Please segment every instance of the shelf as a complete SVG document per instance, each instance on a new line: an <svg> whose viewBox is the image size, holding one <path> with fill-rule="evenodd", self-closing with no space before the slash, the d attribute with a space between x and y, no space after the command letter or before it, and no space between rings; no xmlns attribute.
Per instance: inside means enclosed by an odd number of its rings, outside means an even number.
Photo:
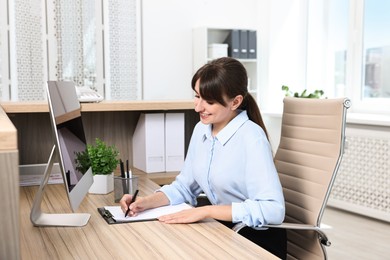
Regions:
<svg viewBox="0 0 390 260"><path fill-rule="evenodd" d="M236 59L242 63L252 63L256 64L257 63L257 59ZM207 58L207 61L211 61L214 59L212 58Z"/></svg>
<svg viewBox="0 0 390 260"><path fill-rule="evenodd" d="M200 67L214 59L209 57L208 48L209 44L220 44L225 43L226 38L227 38L232 30L240 30L257 31L252 29L246 28L238 29L240 28L220 28L201 27L193 29L193 72L195 73ZM255 59L251 58L247 59L243 58L237 58L244 66L247 71L249 82L248 88L256 100L258 85L258 57Z"/></svg>

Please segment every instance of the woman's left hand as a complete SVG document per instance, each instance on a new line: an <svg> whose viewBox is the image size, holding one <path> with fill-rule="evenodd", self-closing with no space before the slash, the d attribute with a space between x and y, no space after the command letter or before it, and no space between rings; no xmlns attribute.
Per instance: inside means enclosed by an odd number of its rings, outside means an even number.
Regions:
<svg viewBox="0 0 390 260"><path fill-rule="evenodd" d="M162 216L158 218L159 221L170 224L187 223L193 223L201 220L207 218L207 207L197 207L199 208L195 208L183 210L179 212Z"/></svg>

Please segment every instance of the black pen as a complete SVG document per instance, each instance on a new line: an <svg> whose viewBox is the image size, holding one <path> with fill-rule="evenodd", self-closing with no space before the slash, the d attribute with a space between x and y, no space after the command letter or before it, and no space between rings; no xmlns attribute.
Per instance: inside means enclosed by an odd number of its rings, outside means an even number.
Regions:
<svg viewBox="0 0 390 260"><path fill-rule="evenodd" d="M125 175L124 164L122 160L120 160L120 165L121 177L124 178L125 178Z"/></svg>
<svg viewBox="0 0 390 260"><path fill-rule="evenodd" d="M125 183L126 193L130 190L129 187L129 161L127 158L126 162L126 166L125 179L126 177Z"/></svg>
<svg viewBox="0 0 390 260"><path fill-rule="evenodd" d="M135 192L129 205L129 207L126 212L125 215L126 218L130 210L130 206L134 201L135 203L136 198L138 194L139 190L137 189Z"/></svg>

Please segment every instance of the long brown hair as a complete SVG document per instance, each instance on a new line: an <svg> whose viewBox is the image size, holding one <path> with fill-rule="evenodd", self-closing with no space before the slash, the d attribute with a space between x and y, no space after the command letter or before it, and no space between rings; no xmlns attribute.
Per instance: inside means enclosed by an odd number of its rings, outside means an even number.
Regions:
<svg viewBox="0 0 390 260"><path fill-rule="evenodd" d="M227 57L216 59L201 67L194 75L191 82L192 88L195 92L195 85L198 80L200 81L199 88L200 96L205 100L212 102L217 102L226 107L224 96L232 99L239 95L243 95L243 101L238 109L246 110L248 115L249 119L259 125L263 129L268 139L268 134L256 101L248 91L247 87L248 83L247 73L245 67L240 62L233 58Z"/></svg>

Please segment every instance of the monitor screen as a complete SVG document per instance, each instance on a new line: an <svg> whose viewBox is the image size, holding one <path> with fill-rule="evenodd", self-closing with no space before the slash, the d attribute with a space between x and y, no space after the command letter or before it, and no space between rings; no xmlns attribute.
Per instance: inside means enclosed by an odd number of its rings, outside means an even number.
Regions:
<svg viewBox="0 0 390 260"><path fill-rule="evenodd" d="M50 114L60 168L64 179L64 184L66 188L70 204L73 211L76 210L87 193L93 181L92 171L90 167L86 172L81 172L77 169L75 161L76 154L80 152L86 151L87 148L85 135L81 117L81 112L79 100L78 100L74 83L66 81L48 81L48 97Z"/></svg>

